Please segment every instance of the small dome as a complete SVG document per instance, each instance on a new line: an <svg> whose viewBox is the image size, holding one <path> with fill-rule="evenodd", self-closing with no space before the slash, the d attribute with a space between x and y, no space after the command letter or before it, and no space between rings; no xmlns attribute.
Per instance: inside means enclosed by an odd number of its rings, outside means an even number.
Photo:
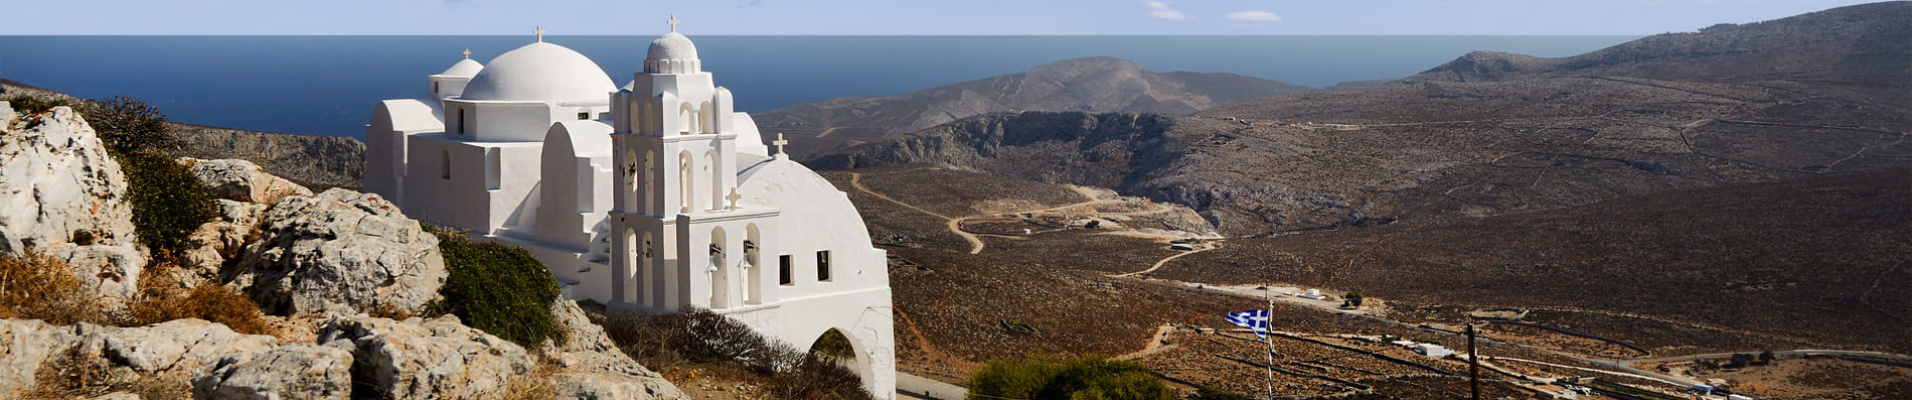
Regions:
<svg viewBox="0 0 1912 400"><path fill-rule="evenodd" d="M685 36L676 32L672 32L658 38L652 42L649 48L646 61L671 60L694 60L698 59L697 51L695 45Z"/></svg>
<svg viewBox="0 0 1912 400"><path fill-rule="evenodd" d="M485 67L477 61L469 59L464 59L455 64L451 67L438 75L448 77L457 77L470 78L478 74Z"/></svg>
<svg viewBox="0 0 1912 400"><path fill-rule="evenodd" d="M616 87L602 68L589 58L563 46L542 42L537 42L507 52L494 59L473 77L460 98L466 100L519 101L546 101L569 105L578 104L608 104L608 94L616 91Z"/></svg>

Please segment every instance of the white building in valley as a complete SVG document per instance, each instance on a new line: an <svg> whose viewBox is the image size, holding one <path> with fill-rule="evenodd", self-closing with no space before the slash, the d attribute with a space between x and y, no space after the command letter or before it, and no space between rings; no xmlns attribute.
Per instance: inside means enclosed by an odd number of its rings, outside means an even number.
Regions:
<svg viewBox="0 0 1912 400"><path fill-rule="evenodd" d="M595 300L613 307L666 313L689 307L708 309L729 316L773 338L806 348L832 328L850 338L866 388L883 399L894 395L894 370L891 298L884 251L872 247L866 228L846 194L806 167L768 149L749 115L733 109L733 95L702 70L694 43L676 31L651 42L641 72L620 89L593 60L562 46L538 41L505 53L483 65L468 58L429 78L433 95L423 99L386 100L377 104L367 130L365 190L386 196L413 217L436 224L469 230L472 237L524 247L544 263L561 282L566 298Z"/></svg>

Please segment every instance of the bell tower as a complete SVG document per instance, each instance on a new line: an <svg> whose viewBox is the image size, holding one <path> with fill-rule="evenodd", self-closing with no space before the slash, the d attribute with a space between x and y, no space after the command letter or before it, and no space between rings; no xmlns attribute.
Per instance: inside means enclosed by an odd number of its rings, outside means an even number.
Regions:
<svg viewBox="0 0 1912 400"><path fill-rule="evenodd" d="M641 73L635 74L631 86L612 95L614 179L612 226L617 234L613 243L614 299L660 310L673 310L688 304L712 309L711 299L690 295L698 268L691 268L687 260L703 258L703 248L689 247L679 222L687 217L735 210L737 179L737 129L733 121L733 101L729 90L714 85L711 74L702 70L695 46L686 36L675 32L675 17L671 19L673 31L652 41ZM724 247L712 245L711 253Z"/></svg>

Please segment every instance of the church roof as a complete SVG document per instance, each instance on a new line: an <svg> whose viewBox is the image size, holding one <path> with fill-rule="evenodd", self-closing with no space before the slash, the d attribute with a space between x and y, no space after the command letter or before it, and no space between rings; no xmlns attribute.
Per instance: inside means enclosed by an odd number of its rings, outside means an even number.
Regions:
<svg viewBox="0 0 1912 400"><path fill-rule="evenodd" d="M475 60L467 59L463 59L442 73L438 74L438 76L471 78L479 73L485 67Z"/></svg>
<svg viewBox="0 0 1912 400"><path fill-rule="evenodd" d="M697 60L698 56L696 46L685 36L676 32L671 32L656 39L652 42L649 48L646 61L669 60Z"/></svg>
<svg viewBox="0 0 1912 400"><path fill-rule="evenodd" d="M516 101L545 101L568 105L581 104L605 104L616 87L602 68L589 58L563 46L542 42L537 42L507 52L494 59L473 77L460 98L466 100Z"/></svg>

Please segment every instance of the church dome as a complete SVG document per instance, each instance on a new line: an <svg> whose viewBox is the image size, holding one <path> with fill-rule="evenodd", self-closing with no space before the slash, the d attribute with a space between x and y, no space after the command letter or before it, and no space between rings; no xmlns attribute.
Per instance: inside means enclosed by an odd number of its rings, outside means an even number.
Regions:
<svg viewBox="0 0 1912 400"><path fill-rule="evenodd" d="M656 39L652 42L649 48L646 61L677 60L697 60L698 56L695 45L685 36L675 32L671 32Z"/></svg>
<svg viewBox="0 0 1912 400"><path fill-rule="evenodd" d="M537 42L503 53L481 69L465 89L461 98L465 100L514 101L548 101L563 104L602 104L608 102L608 94L616 91L616 87L599 65L587 57L563 46L542 42Z"/></svg>
<svg viewBox="0 0 1912 400"><path fill-rule="evenodd" d="M455 77L470 78L478 74L485 67L477 61L469 59L464 59L438 75L448 77Z"/></svg>

